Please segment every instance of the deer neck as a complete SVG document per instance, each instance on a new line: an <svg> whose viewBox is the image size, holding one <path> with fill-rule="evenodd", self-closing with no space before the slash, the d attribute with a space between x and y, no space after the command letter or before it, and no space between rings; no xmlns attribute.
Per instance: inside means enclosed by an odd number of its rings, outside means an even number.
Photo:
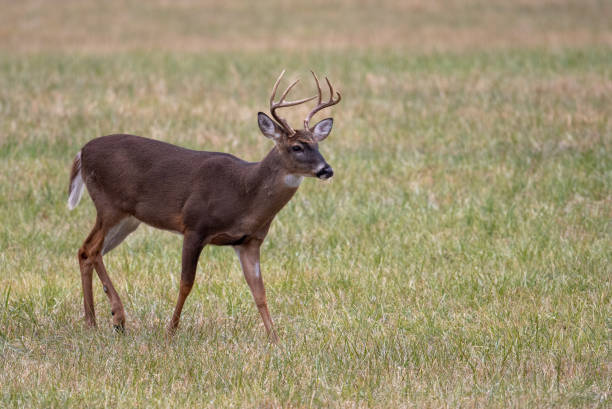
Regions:
<svg viewBox="0 0 612 409"><path fill-rule="evenodd" d="M287 194L294 194L303 179L303 176L293 174L287 171L283 165L283 160L276 145L258 165L257 173L258 179L262 181L262 186L267 193L272 194L277 194L283 196Z"/></svg>
<svg viewBox="0 0 612 409"><path fill-rule="evenodd" d="M280 154L277 147L274 147L263 160L255 165L251 175L251 180L249 185L257 191L258 200L256 201L261 212L274 216L290 200L297 190L302 179L302 176L293 175L284 168Z"/></svg>

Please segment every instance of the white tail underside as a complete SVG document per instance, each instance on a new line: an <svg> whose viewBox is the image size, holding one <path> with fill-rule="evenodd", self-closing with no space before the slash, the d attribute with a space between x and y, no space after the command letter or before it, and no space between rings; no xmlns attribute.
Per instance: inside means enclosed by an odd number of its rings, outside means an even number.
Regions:
<svg viewBox="0 0 612 409"><path fill-rule="evenodd" d="M68 208L71 210L77 206L81 199L83 192L84 183L82 177L81 154L80 150L76 156L75 161L77 161L78 171L74 179L72 180L70 188L70 192L68 200Z"/></svg>

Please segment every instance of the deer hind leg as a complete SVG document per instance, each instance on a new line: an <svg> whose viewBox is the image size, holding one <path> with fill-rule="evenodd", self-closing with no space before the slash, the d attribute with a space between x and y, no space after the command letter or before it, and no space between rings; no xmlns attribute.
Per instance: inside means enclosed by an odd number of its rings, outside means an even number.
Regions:
<svg viewBox="0 0 612 409"><path fill-rule="evenodd" d="M105 235L101 253L103 255L109 252L119 245L120 243L124 241L127 236L136 230L140 223L140 221L133 216L129 216L124 218L118 223L111 227Z"/></svg>
<svg viewBox="0 0 612 409"><path fill-rule="evenodd" d="M125 327L125 313L123 305L119 296L112 283L104 265L102 258L102 254L99 252L95 255L94 262L94 266L99 278L103 285L103 289L108 298L111 305L111 314L113 318L113 325L115 329L120 332L123 332Z"/></svg>
<svg viewBox="0 0 612 409"><path fill-rule="evenodd" d="M83 287L86 319L89 324L95 326L95 315L93 305L92 282L92 270L95 269L103 285L104 291L108 298L111 305L111 313L113 317L113 323L116 330L123 331L125 323L125 314L122 302L109 277L103 262L102 256L117 246L132 232L137 228L140 222L136 219L132 217L125 217L117 222L108 227L109 223L105 223L98 219L94 228L79 252L79 259L81 266L81 272Z"/></svg>
<svg viewBox="0 0 612 409"><path fill-rule="evenodd" d="M269 340L274 343L278 343L278 338L268 309L265 290L263 280L260 269L260 248L261 242L253 240L242 245L233 246L238 256L243 272L245 278L253 296L255 302L263 321Z"/></svg>
<svg viewBox="0 0 612 409"><path fill-rule="evenodd" d="M78 259L80 268L84 302L85 322L91 326L96 326L94 302L93 299L92 282L92 278L94 266L93 257L89 256L92 254L92 249L97 248L104 239L104 235L101 227L101 223L97 220L95 225L78 252Z"/></svg>
<svg viewBox="0 0 612 409"><path fill-rule="evenodd" d="M121 219L106 230L103 242L100 251L95 253L94 266L99 278L102 282L104 291L108 298L111 305L111 313L115 330L123 332L125 328L125 313L123 305L119 296L108 274L104 264L102 256L116 247L130 234L136 230L140 223L140 221L132 216L128 216Z"/></svg>

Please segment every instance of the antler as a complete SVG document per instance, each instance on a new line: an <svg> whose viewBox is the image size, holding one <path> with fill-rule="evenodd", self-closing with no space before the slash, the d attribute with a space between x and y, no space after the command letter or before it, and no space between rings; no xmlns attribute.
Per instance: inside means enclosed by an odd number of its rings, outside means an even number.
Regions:
<svg viewBox="0 0 612 409"><path fill-rule="evenodd" d="M291 136L295 134L295 130L290 126L284 118L282 118L275 113L276 109L286 107L292 106L304 103L312 100L316 98L315 96L294 101L285 101L285 98L290 91L299 81L299 79L295 81L290 85L286 89L283 93L278 102L274 102L275 95L279 84L281 79L285 73L284 69L274 85L270 99L270 111L272 115L276 120L288 133ZM319 100L320 98L320 91L319 93Z"/></svg>
<svg viewBox="0 0 612 409"><path fill-rule="evenodd" d="M340 102L341 98L340 92L336 91L337 97L334 101L334 91L332 86L330 82L326 76L325 79L329 88L330 92L330 98L328 102L322 104L322 94L320 85L319 81L317 77L313 71L311 71L316 83L318 92L318 104L307 116L304 121L304 128L309 130L309 122L313 115L324 108L335 105Z"/></svg>

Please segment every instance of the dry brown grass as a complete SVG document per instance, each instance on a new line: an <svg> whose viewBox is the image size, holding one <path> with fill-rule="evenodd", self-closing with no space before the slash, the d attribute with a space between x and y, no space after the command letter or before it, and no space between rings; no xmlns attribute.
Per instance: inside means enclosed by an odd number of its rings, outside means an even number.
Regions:
<svg viewBox="0 0 612 409"><path fill-rule="evenodd" d="M157 0L143 2L134 0L84 1L75 0L53 1L32 0L22 1L1 0L0 5L0 49L23 52L56 50L102 53L137 50L164 50L198 52L214 50L281 50L394 49L417 52L538 47L559 48L573 46L612 45L612 2L597 0L491 0L442 1L410 0L310 1L296 2L277 0L220 2L215 0L194 1L186 0L177 1Z"/></svg>

